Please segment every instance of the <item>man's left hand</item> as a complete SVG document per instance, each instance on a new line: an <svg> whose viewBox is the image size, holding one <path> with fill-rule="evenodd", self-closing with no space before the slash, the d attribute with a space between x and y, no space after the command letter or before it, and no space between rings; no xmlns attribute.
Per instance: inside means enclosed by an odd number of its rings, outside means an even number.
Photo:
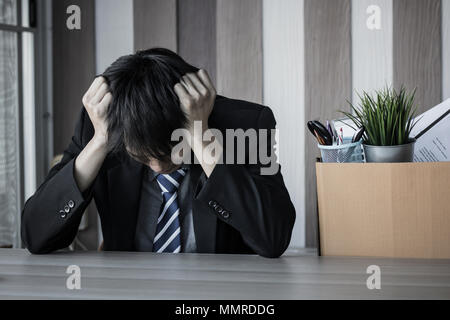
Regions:
<svg viewBox="0 0 450 320"><path fill-rule="evenodd" d="M203 130L208 130L208 120L214 106L216 95L216 91L212 83L208 74L205 70L200 70L196 73L189 73L182 77L181 82L175 85L174 89L179 98L182 110L184 111L188 118L188 122L187 129L192 132L194 128L194 121L201 121Z"/></svg>
<svg viewBox="0 0 450 320"><path fill-rule="evenodd" d="M188 139L191 148L199 161L207 177L210 177L215 167L223 152L222 145L218 145L217 149L214 156L209 153L203 154L208 143L203 140L203 133L209 130L208 121L214 106L216 95L216 91L206 71L201 69L198 73L190 73L181 78L181 82L175 85L174 89L179 98L182 110L184 111L188 118L187 128L192 136ZM202 123L202 131L199 135L194 132L194 123L199 121Z"/></svg>

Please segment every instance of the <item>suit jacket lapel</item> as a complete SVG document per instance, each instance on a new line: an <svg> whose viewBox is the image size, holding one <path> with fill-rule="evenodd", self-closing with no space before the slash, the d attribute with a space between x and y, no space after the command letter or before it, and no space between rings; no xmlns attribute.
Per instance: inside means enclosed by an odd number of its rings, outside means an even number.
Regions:
<svg viewBox="0 0 450 320"><path fill-rule="evenodd" d="M197 186L206 182L206 178L200 165L195 164L191 166L192 174L191 180L192 179L194 191L194 199L192 199L193 222L197 249L197 252L202 253L216 253L216 236L217 218L214 213L210 212L208 205L199 201L195 201L195 197Z"/></svg>
<svg viewBox="0 0 450 320"><path fill-rule="evenodd" d="M110 228L112 237L110 240L114 249L120 251L134 251L134 243L141 190L142 178L144 166L133 160L128 160L108 170L108 187L111 206L110 210L111 218L111 224Z"/></svg>

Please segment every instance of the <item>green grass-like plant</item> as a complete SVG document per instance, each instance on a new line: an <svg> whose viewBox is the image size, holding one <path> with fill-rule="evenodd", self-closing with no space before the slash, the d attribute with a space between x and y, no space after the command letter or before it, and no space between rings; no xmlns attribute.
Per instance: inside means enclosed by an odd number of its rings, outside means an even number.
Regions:
<svg viewBox="0 0 450 320"><path fill-rule="evenodd" d="M417 109L414 104L416 90L410 93L402 86L398 93L395 89L387 87L382 90L376 91L373 96L364 91L362 95L358 93L360 100L358 107L349 102L352 112L340 111L346 116L356 125L356 129L364 127L365 131L363 137L363 141L366 145L381 146L393 146L411 143L409 136L415 124L414 122L415 114Z"/></svg>

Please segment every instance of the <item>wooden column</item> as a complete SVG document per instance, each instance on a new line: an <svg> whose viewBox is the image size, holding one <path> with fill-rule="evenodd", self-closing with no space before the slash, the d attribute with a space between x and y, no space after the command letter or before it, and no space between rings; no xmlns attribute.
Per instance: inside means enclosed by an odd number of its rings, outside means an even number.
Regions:
<svg viewBox="0 0 450 320"><path fill-rule="evenodd" d="M450 0L442 0L442 29L443 29L442 33L443 38L442 39L443 49L442 47L443 79L443 100L450 99Z"/></svg>
<svg viewBox="0 0 450 320"><path fill-rule="evenodd" d="M359 98L357 93L362 93L363 90L372 93L387 86L392 86L393 82L393 0L352 0L352 73L353 103L359 103ZM379 19L379 29L375 28L368 28L367 23L374 16Z"/></svg>
<svg viewBox="0 0 450 320"><path fill-rule="evenodd" d="M351 19L350 0L305 0L305 120L318 119L323 121L341 116L335 111L346 108L346 100L351 98L351 37L350 33L351 25ZM305 180L306 184L305 215L306 246L311 247L317 246L317 214L315 168L315 161L319 153L316 141L311 136L304 123L298 123L298 130L303 130L306 137L305 158Z"/></svg>
<svg viewBox="0 0 450 320"><path fill-rule="evenodd" d="M53 117L54 151L55 155L63 152L70 142L82 107L82 97L92 81L95 73L95 2L88 0L60 0L56 1L52 1L53 45ZM69 30L66 26L66 21L68 17L66 10L69 5L78 5L81 10L81 30Z"/></svg>
<svg viewBox="0 0 450 320"><path fill-rule="evenodd" d="M146 49L154 47L163 47L177 52L177 0L134 0L133 6L134 16L134 41L135 49L138 50Z"/></svg>
<svg viewBox="0 0 450 320"><path fill-rule="evenodd" d="M394 28L393 42L394 62L394 84L397 88L404 85L411 90L417 87L417 91L416 100L419 113L423 112L436 105L442 100L442 46L441 29L442 25L441 20L441 0L394 0L393 14Z"/></svg>
<svg viewBox="0 0 450 320"><path fill-rule="evenodd" d="M82 97L92 82L96 73L96 66L95 57L96 53L95 32L95 2L88 0L58 0L52 2L53 56L53 125L54 155L60 154L66 149L70 142L82 108ZM84 231L78 233L78 239L90 250L98 249L97 232L97 212L92 202L87 210L88 228ZM66 26L67 15L66 10L69 5L78 5L81 10L81 30L69 30Z"/></svg>
<svg viewBox="0 0 450 320"><path fill-rule="evenodd" d="M305 69L304 58L304 0L264 0L263 15L264 36L263 40L264 64L264 104L272 109L276 118L279 131L278 148L280 162L285 183L289 191L291 199L296 209L296 220L290 246L301 247L305 245L305 161L304 153L305 147L305 137L302 126L305 122L305 82L304 73Z"/></svg>
<svg viewBox="0 0 450 320"><path fill-rule="evenodd" d="M214 83L216 78L216 66L217 62L216 55L216 0L178 0L178 22L177 26L178 34L178 53L189 63L200 68L207 70Z"/></svg>
<svg viewBox="0 0 450 320"><path fill-rule="evenodd" d="M263 84L262 63L263 56L262 51L262 0L217 0L217 87L219 93L232 98L242 99L254 102L261 103L262 101Z"/></svg>

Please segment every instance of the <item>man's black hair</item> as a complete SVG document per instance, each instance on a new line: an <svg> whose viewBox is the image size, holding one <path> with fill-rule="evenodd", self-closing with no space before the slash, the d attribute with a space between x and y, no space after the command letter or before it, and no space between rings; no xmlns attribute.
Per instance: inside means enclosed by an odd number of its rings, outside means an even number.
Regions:
<svg viewBox="0 0 450 320"><path fill-rule="evenodd" d="M149 50L139 51L135 54L124 56L115 61L102 75L106 80L113 98L107 112L108 130L108 150L113 153L125 154L126 152L139 161L146 163L152 158L164 161L170 159L171 151L174 144L171 140L172 131L185 127L187 121L186 116L181 109L179 100L173 88L185 74L199 71L199 69L187 63L177 54L167 49L159 48L154 48Z"/></svg>

